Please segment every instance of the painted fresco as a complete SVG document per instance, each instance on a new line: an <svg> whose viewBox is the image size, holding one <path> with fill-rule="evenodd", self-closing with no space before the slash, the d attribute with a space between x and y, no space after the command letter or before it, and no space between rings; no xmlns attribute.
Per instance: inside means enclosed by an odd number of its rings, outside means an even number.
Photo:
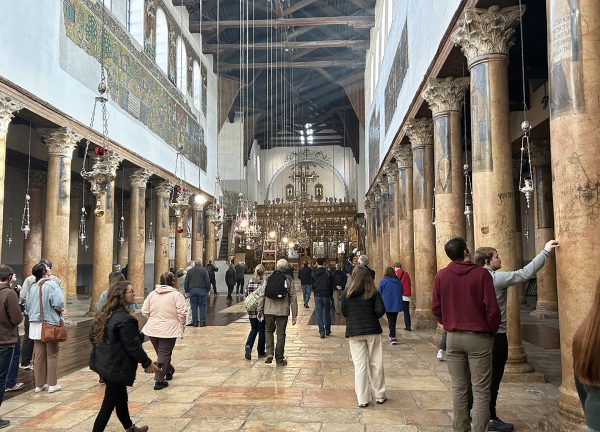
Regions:
<svg viewBox="0 0 600 432"><path fill-rule="evenodd" d="M425 148L422 146L420 147L413 148L414 167L413 176L413 209L422 209L427 208L426 201L426 192L425 165Z"/></svg>
<svg viewBox="0 0 600 432"><path fill-rule="evenodd" d="M411 186L408 182L406 169L399 169L399 185L397 189L397 194L398 192L400 202L399 211L397 216L399 220L407 220L409 215L407 209L408 204L407 193L407 188Z"/></svg>
<svg viewBox="0 0 600 432"><path fill-rule="evenodd" d="M436 161L435 172L435 188L436 194L448 193L452 193L452 180L451 173L452 167L451 163L450 140L448 123L449 119L447 115L435 117L435 131L434 140L435 154L440 156Z"/></svg>
<svg viewBox="0 0 600 432"><path fill-rule="evenodd" d="M387 131L396 110L398 97L402 87L409 66L408 47L408 39L407 26L405 21L401 36L391 68L385 92L385 130Z"/></svg>
<svg viewBox="0 0 600 432"><path fill-rule="evenodd" d="M104 60L111 99L123 109L174 148L182 146L184 155L205 172L207 167L207 149L205 143L204 130L197 120L188 103L173 83L174 79L165 77L153 60L134 46L128 33L109 13L105 15L106 31L102 42L101 4L85 0L63 0L64 23L66 36L89 55L100 61L103 43L104 47ZM146 31L146 39L154 40L154 36ZM172 37L172 44L176 38Z"/></svg>
<svg viewBox="0 0 600 432"><path fill-rule="evenodd" d="M471 69L471 96L472 122L472 158L473 172L486 172L493 171L492 145L490 123L489 96L488 91L489 85L488 81L489 77L488 65L485 61L474 65Z"/></svg>

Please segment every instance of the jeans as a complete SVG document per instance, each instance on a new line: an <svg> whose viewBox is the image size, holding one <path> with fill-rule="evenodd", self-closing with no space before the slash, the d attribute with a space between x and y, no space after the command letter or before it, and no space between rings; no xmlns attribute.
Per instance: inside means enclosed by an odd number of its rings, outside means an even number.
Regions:
<svg viewBox="0 0 600 432"><path fill-rule="evenodd" d="M190 301L192 312L192 321L195 325L199 322L206 322L207 306L207 300L208 294L206 288L191 288L189 293L190 297ZM200 308L200 320L198 320L198 308Z"/></svg>
<svg viewBox="0 0 600 432"><path fill-rule="evenodd" d="M236 294L239 293L243 293L244 279L242 278L236 280Z"/></svg>
<svg viewBox="0 0 600 432"><path fill-rule="evenodd" d="M389 333L389 337L394 338L396 337L396 327L398 312L386 312L386 316L388 323Z"/></svg>
<svg viewBox="0 0 600 432"><path fill-rule="evenodd" d="M409 307L410 303L409 301L403 301L403 312L405 327L405 329L410 330L411 330L411 322L410 311Z"/></svg>
<svg viewBox="0 0 600 432"><path fill-rule="evenodd" d="M210 281L210 283L212 287L215 294L217 293L216 279L215 278L211 278ZM210 291L210 286L209 289L208 291Z"/></svg>
<svg viewBox="0 0 600 432"><path fill-rule="evenodd" d="M492 375L490 389L491 396L490 403L490 419L497 419L496 409L496 405L499 388L503 375L508 356L508 342L506 333L497 333L494 338L492 356Z"/></svg>
<svg viewBox="0 0 600 432"><path fill-rule="evenodd" d="M156 372L154 378L156 382L163 382L166 380L165 375L174 373L174 369L171 364L172 352L176 342L176 338L160 338L151 336L149 337L151 344L152 344L157 355L157 359L156 363L161 365L160 370Z"/></svg>
<svg viewBox="0 0 600 432"><path fill-rule="evenodd" d="M331 297L315 297L315 307L317 322L319 329L319 333L322 334L331 333Z"/></svg>
<svg viewBox="0 0 600 432"><path fill-rule="evenodd" d="M227 298L231 298L232 296L233 291L235 284L231 284L233 285L227 285Z"/></svg>
<svg viewBox="0 0 600 432"><path fill-rule="evenodd" d="M376 399L383 399L386 395L384 375L383 354L380 334L355 336L349 338L349 344L355 372L355 391L357 398L358 404L368 404L371 393L373 393Z"/></svg>
<svg viewBox="0 0 600 432"><path fill-rule="evenodd" d="M301 285L302 290L303 294L303 301L304 305L308 305L310 298L311 293L312 285L308 284L304 285Z"/></svg>
<svg viewBox="0 0 600 432"><path fill-rule="evenodd" d="M288 320L288 316L284 316L264 315L265 323L265 334L266 352L267 356L275 356L276 362L282 362L284 358L284 354L286 335L286 329ZM277 340L275 348L274 346L274 335L275 329L277 332Z"/></svg>
<svg viewBox="0 0 600 432"><path fill-rule="evenodd" d="M0 405L1 405L5 391L6 387L6 381L8 373L12 359L14 348L14 346L10 347L0 348Z"/></svg>
<svg viewBox="0 0 600 432"><path fill-rule="evenodd" d="M14 387L17 383L18 376L19 370L19 359L21 350L20 343L20 338L21 337L17 336L17 341L15 345L11 362L9 369L8 375L7 375L5 387L8 388Z"/></svg>
<svg viewBox="0 0 600 432"><path fill-rule="evenodd" d="M257 351L260 356L265 355L265 321L259 321L258 318L253 318L249 318L251 328L245 346L253 348L256 337L258 334L258 340Z"/></svg>
<svg viewBox="0 0 600 432"><path fill-rule="evenodd" d="M448 370L452 379L452 390L454 417L453 427L455 431L486 431L489 422L490 414L489 410L493 339L490 335L467 332L454 331L448 332L447 345ZM469 416L468 402L469 382L471 382L473 391L473 407Z"/></svg>
<svg viewBox="0 0 600 432"><path fill-rule="evenodd" d="M116 408L116 414L124 429L129 429L133 424L130 417L128 409L128 397L126 385L113 383L106 381L105 384L105 395L99 412L94 423L92 432L100 432L104 431L114 409Z"/></svg>

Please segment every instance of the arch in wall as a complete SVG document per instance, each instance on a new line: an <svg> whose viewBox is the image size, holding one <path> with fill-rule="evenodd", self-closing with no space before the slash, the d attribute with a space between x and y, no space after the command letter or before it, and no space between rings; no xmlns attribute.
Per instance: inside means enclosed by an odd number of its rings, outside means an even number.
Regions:
<svg viewBox="0 0 600 432"><path fill-rule="evenodd" d="M351 199L348 185L344 177L337 168L334 167L330 162L322 160L314 159L303 159L302 162L308 162L316 165L322 168L333 170L333 171L342 183L344 187L344 195L346 200L351 201ZM270 200L270 192L273 184L276 178L284 171L294 166L297 161L288 161L283 165L272 175L270 179L267 187L265 196L265 200Z"/></svg>

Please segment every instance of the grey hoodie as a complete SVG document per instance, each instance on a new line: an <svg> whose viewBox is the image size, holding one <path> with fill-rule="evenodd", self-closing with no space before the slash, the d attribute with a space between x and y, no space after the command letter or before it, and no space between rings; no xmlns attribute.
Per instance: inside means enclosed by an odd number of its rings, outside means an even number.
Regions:
<svg viewBox="0 0 600 432"><path fill-rule="evenodd" d="M521 283L533 278L538 271L542 268L550 254L543 249L537 256L532 259L530 263L520 270L505 272L498 272L491 269L488 269L492 277L497 299L501 312L501 324L498 333L506 333L507 313L507 288L513 285Z"/></svg>

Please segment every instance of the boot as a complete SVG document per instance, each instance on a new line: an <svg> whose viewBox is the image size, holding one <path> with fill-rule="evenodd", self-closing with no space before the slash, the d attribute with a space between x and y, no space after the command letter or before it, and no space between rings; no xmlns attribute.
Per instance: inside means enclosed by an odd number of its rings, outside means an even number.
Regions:
<svg viewBox="0 0 600 432"><path fill-rule="evenodd" d="M126 429L126 432L147 432L149 428L147 427L149 426L140 426L132 425L130 428Z"/></svg>

